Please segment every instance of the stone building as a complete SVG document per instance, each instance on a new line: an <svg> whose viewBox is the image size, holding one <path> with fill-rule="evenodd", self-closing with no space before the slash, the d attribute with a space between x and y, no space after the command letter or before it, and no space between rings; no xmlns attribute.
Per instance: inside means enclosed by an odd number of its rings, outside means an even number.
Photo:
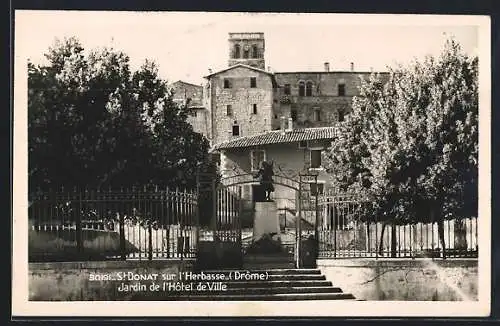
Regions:
<svg viewBox="0 0 500 326"><path fill-rule="evenodd" d="M210 140L210 131L209 127L211 124L210 117L207 113L206 106L204 102L203 89L203 85L197 85L182 81L174 82L171 87L174 94L173 99L177 104L189 108L189 114L187 120L193 127L194 131L202 134Z"/></svg>
<svg viewBox="0 0 500 326"><path fill-rule="evenodd" d="M229 33L228 45L229 49L228 68L215 72L209 71L205 85L191 88L188 83L177 82L181 94L187 94L181 99L196 98L196 103L202 104L198 109L193 124L198 132L202 132L210 141L214 155L220 162L220 168L223 175L234 173L253 173L262 160L271 160L285 173L292 175L300 170L312 169L319 173L320 189L328 188L327 177L321 164L322 153L335 136L336 125L342 123L351 110L353 97L358 95L362 80L369 78L373 72L366 72L355 71L353 62L345 71L331 71L329 63L324 63L321 71L272 72L269 68L265 70L265 42L263 33ZM293 195L277 191L275 196L285 198ZM387 73L380 73L383 78L387 78ZM199 120L208 122L199 124ZM247 194L252 192L247 189Z"/></svg>

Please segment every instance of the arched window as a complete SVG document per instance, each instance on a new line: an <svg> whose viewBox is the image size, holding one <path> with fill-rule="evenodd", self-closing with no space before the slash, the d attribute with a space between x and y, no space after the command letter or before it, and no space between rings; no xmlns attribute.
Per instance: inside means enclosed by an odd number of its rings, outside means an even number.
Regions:
<svg viewBox="0 0 500 326"><path fill-rule="evenodd" d="M243 57L244 59L248 59L249 57L249 46L247 45L245 45L243 51Z"/></svg>
<svg viewBox="0 0 500 326"><path fill-rule="evenodd" d="M313 84L311 81L308 81L306 84L306 96L312 96L312 92Z"/></svg>
<svg viewBox="0 0 500 326"><path fill-rule="evenodd" d="M256 45L253 45L252 48L252 58L258 58L258 49Z"/></svg>
<svg viewBox="0 0 500 326"><path fill-rule="evenodd" d="M239 57L240 59L240 47L237 43L234 47L234 58L238 59Z"/></svg>
<svg viewBox="0 0 500 326"><path fill-rule="evenodd" d="M305 83L302 81L300 81L299 84L299 96L304 96L305 94Z"/></svg>

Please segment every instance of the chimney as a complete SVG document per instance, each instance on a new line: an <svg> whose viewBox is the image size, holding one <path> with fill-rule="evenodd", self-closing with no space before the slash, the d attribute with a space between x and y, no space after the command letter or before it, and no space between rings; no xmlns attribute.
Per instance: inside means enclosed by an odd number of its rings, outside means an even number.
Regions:
<svg viewBox="0 0 500 326"><path fill-rule="evenodd" d="M288 122L287 131L292 131L293 129L293 121L291 117L289 119L288 117Z"/></svg>
<svg viewBox="0 0 500 326"><path fill-rule="evenodd" d="M268 72L271 72L271 66L268 66L267 69Z"/></svg>
<svg viewBox="0 0 500 326"><path fill-rule="evenodd" d="M354 70L354 64L352 61L350 64L350 71L353 72Z"/></svg>
<svg viewBox="0 0 500 326"><path fill-rule="evenodd" d="M329 62L325 62L324 64L324 68L325 72L329 72L330 71L330 67Z"/></svg>
<svg viewBox="0 0 500 326"><path fill-rule="evenodd" d="M213 69L209 68L208 69L209 74L212 74L212 70Z"/></svg>

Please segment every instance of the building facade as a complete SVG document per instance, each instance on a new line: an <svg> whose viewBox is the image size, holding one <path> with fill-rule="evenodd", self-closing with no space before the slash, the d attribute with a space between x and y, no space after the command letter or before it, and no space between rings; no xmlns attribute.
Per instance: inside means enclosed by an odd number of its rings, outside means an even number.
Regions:
<svg viewBox="0 0 500 326"><path fill-rule="evenodd" d="M351 111L353 97L358 95L362 80L369 78L373 72L363 72L355 71L353 63L344 71L330 71L330 63L324 63L322 71L273 72L265 65L265 42L263 33L230 33L228 41L229 53L228 68L215 72L211 72L205 77L206 85L194 88L197 100L201 105L196 116L204 117L193 122L194 130L205 134L211 143L213 152L219 157L221 173L225 176L236 173L254 173L262 160L273 161L281 174L297 175L298 171L311 170L317 172L321 189L328 187L327 177L321 163L322 152L327 148L335 136L336 125L342 122ZM284 189L276 190L275 197L293 200L295 195ZM183 85L184 99L190 94L189 85ZM382 78L387 78L387 73L380 73Z"/></svg>

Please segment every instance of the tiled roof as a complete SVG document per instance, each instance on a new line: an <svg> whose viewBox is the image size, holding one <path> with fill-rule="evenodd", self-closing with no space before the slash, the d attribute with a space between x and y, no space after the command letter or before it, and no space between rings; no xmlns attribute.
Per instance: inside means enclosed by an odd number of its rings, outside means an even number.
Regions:
<svg viewBox="0 0 500 326"><path fill-rule="evenodd" d="M256 146L269 144L286 143L297 142L311 140L333 139L336 134L336 127L318 127L312 128L296 129L284 132L280 130L271 131L253 136L246 136L233 139L214 145L212 150L217 150L233 148L238 148Z"/></svg>

